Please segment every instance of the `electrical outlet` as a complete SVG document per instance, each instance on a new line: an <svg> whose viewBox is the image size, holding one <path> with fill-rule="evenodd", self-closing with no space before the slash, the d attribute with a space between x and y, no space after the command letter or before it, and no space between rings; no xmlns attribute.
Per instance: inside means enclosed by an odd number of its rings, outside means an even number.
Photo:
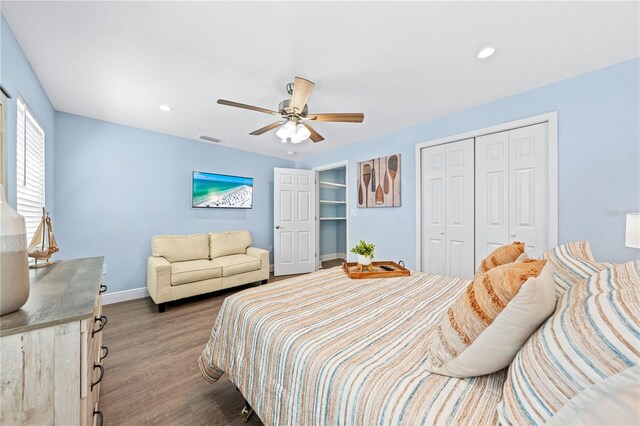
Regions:
<svg viewBox="0 0 640 426"><path fill-rule="evenodd" d="M273 248L274 247L270 246L269 245L268 250L270 254L273 253Z"/></svg>
<svg viewBox="0 0 640 426"><path fill-rule="evenodd" d="M107 264L105 263L104 262L102 270L102 274L105 275L107 274Z"/></svg>

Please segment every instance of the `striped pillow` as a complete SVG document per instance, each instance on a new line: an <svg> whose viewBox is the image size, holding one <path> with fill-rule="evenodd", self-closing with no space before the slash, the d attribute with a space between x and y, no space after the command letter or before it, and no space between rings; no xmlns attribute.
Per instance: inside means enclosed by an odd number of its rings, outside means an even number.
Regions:
<svg viewBox="0 0 640 426"><path fill-rule="evenodd" d="M482 260L474 278L475 278L495 267L514 262L524 253L525 248L525 244L521 242L514 242L514 243L501 246L492 251L486 258Z"/></svg>
<svg viewBox="0 0 640 426"><path fill-rule="evenodd" d="M564 405L582 392L600 384L605 379L640 364L640 261L634 261L607 269L574 286L561 296L555 313L533 334L520 351L509 368L508 377L503 390L503 400L498 406L500 424L539 424L548 422Z"/></svg>
<svg viewBox="0 0 640 426"><path fill-rule="evenodd" d="M608 268L613 265L596 262L592 254L588 240L578 242L571 242L548 251L544 254L544 258L548 259L554 266L557 291L559 294L565 292L574 285L590 277L601 270Z"/></svg>
<svg viewBox="0 0 640 426"><path fill-rule="evenodd" d="M426 367L428 371L443 375L455 377L471 377L492 373L509 365L518 351L540 324L553 313L556 301L555 287L552 266L545 260L526 260L519 263L512 263L496 267L475 279L435 325L434 332L429 336Z"/></svg>

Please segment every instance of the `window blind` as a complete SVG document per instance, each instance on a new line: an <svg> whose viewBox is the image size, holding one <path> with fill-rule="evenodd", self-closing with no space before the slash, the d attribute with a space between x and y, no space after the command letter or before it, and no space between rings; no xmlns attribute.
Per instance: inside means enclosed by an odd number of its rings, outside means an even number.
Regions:
<svg viewBox="0 0 640 426"><path fill-rule="evenodd" d="M42 216L42 209L45 203L45 131L22 99L18 96L17 103L17 210L25 219L27 239L27 243L30 242L38 226Z"/></svg>

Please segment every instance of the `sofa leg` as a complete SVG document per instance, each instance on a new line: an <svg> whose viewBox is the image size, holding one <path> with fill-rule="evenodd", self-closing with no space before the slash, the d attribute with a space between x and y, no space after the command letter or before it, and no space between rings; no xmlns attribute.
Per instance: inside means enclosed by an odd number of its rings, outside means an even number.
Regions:
<svg viewBox="0 0 640 426"><path fill-rule="evenodd" d="M261 285L264 285L268 283L268 279L265 279L261 281Z"/></svg>
<svg viewBox="0 0 640 426"><path fill-rule="evenodd" d="M162 303L158 304L158 312L161 313L165 312L166 308L166 304L165 303Z"/></svg>

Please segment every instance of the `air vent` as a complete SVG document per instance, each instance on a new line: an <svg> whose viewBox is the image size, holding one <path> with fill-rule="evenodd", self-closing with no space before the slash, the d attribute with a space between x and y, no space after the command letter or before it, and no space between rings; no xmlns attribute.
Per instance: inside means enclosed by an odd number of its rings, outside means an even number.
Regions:
<svg viewBox="0 0 640 426"><path fill-rule="evenodd" d="M200 139L210 143L221 143L222 141L222 139L220 139L204 135L200 135L199 137Z"/></svg>

